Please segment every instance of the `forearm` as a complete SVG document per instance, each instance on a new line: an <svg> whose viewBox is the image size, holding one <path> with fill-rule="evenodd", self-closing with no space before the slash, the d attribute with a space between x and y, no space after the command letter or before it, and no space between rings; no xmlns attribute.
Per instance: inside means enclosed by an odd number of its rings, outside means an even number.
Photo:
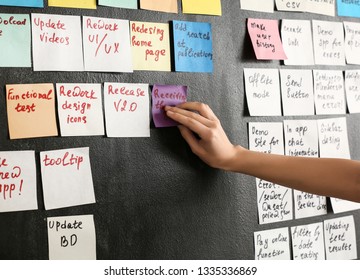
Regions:
<svg viewBox="0 0 360 280"><path fill-rule="evenodd" d="M236 152L233 158L225 169L253 176L281 185L293 188L302 191L331 197L335 197L360 202L360 162L341 159L335 159L295 157L267 154L250 151L240 147L236 147Z"/></svg>

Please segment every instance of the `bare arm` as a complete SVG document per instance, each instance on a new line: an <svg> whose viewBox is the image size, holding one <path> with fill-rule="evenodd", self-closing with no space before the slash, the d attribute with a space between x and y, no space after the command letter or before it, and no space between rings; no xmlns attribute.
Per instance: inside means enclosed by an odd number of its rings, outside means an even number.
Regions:
<svg viewBox="0 0 360 280"><path fill-rule="evenodd" d="M360 162L356 161L341 159L332 159L295 157L267 154L250 151L240 146L233 145L228 139L218 119L209 107L204 104L195 102L183 103L177 107L166 107L165 109L169 117L180 123L179 128L182 135L187 142L194 153L210 166L224 170L238 172L257 177L278 184L306 192L360 202ZM193 132L197 134L200 139L194 136Z"/></svg>

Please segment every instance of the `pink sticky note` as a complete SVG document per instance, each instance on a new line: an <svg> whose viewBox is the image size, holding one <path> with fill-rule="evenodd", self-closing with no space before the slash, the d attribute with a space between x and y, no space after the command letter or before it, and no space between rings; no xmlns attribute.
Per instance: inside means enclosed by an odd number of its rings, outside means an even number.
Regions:
<svg viewBox="0 0 360 280"><path fill-rule="evenodd" d="M279 32L278 22L277 20L273 20L257 19L249 18L247 26L256 56L257 59L262 60L286 60L287 58L282 45Z"/></svg>
<svg viewBox="0 0 360 280"><path fill-rule="evenodd" d="M167 117L163 108L166 106L174 106L186 102L187 98L187 86L167 85L154 85L152 92L152 112L154 123L156 127L169 127L179 125L174 121Z"/></svg>

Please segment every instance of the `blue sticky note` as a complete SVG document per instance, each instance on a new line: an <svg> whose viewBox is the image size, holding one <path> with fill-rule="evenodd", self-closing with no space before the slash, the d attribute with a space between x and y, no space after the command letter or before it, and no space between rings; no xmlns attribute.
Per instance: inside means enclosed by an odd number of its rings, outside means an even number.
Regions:
<svg viewBox="0 0 360 280"><path fill-rule="evenodd" d="M31 41L30 18L28 14L0 14L0 67L31 67Z"/></svg>
<svg viewBox="0 0 360 280"><path fill-rule="evenodd" d="M360 2L358 1L350 1L338 0L337 3L338 16L355 17L359 18L360 16Z"/></svg>
<svg viewBox="0 0 360 280"><path fill-rule="evenodd" d="M136 0L99 0L98 3L99 5L106 6L121 8L134 9L138 9L138 1Z"/></svg>
<svg viewBox="0 0 360 280"><path fill-rule="evenodd" d="M7 6L17 6L28 7L32 7L43 8L44 6L44 1L42 0L0 0L0 5Z"/></svg>
<svg viewBox="0 0 360 280"><path fill-rule="evenodd" d="M211 23L180 21L173 21L174 50L175 62L175 71L180 72L202 72L213 73L213 57Z"/></svg>

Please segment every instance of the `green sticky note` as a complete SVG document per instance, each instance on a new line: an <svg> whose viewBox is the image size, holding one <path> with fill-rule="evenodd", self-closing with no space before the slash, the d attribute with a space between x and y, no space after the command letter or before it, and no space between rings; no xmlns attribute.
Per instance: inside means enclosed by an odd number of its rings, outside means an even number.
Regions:
<svg viewBox="0 0 360 280"><path fill-rule="evenodd" d="M29 15L25 14L0 14L0 67L31 67L31 42L30 19Z"/></svg>
<svg viewBox="0 0 360 280"><path fill-rule="evenodd" d="M132 9L138 9L138 1L136 0L99 0L98 3L100 5L114 7Z"/></svg>

